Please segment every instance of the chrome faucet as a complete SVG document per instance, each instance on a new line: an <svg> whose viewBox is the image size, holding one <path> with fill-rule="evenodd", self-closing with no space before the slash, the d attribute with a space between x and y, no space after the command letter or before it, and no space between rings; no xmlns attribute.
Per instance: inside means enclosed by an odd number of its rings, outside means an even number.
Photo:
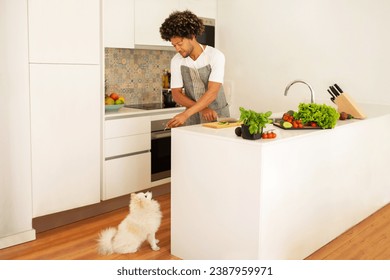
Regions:
<svg viewBox="0 0 390 280"><path fill-rule="evenodd" d="M307 82L300 80L295 80L293 81L287 85L286 89L285 90L284 95L287 96L288 91L293 84L298 83L302 83L308 86L310 90L311 99L311 103L315 103L314 98L314 91L311 86Z"/></svg>

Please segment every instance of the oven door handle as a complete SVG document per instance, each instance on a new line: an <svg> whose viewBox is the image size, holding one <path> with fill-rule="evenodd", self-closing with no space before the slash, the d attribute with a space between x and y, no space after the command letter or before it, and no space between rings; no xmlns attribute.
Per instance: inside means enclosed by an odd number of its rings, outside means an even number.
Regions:
<svg viewBox="0 0 390 280"><path fill-rule="evenodd" d="M171 131L165 131L161 132L154 132L151 134L151 138L152 140L166 138L171 137Z"/></svg>

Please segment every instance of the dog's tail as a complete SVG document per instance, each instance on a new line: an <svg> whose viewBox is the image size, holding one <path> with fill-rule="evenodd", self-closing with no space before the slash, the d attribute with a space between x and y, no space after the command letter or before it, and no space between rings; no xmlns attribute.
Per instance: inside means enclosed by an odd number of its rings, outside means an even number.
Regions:
<svg viewBox="0 0 390 280"><path fill-rule="evenodd" d="M104 255L108 255L113 253L114 252L112 244L113 239L117 232L117 229L112 227L110 227L106 229L101 231L99 235L98 244L98 250L99 254Z"/></svg>

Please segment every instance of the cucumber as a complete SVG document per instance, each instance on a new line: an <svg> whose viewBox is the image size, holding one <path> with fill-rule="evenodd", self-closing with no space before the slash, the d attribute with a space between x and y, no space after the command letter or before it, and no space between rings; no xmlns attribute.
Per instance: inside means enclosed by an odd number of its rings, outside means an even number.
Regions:
<svg viewBox="0 0 390 280"><path fill-rule="evenodd" d="M281 123L282 127L287 129L292 127L292 123L291 123L287 121L284 121Z"/></svg>

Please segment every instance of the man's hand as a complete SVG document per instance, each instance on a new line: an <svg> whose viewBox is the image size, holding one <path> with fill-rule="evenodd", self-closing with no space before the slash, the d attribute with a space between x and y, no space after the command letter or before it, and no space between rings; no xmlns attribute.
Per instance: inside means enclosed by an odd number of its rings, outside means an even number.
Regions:
<svg viewBox="0 0 390 280"><path fill-rule="evenodd" d="M206 109L203 109L200 113L203 119L207 121L213 121L217 120L218 115L217 115L216 111L213 110L209 108L204 108Z"/></svg>
<svg viewBox="0 0 390 280"><path fill-rule="evenodd" d="M182 125L186 122L189 117L189 114L186 112L188 111L185 111L181 113L172 118L166 125L166 126L170 128L177 127ZM205 121L214 121L216 120L218 116L216 112L217 111L211 110L213 109L205 108L207 109L203 109L200 113L202 117Z"/></svg>
<svg viewBox="0 0 390 280"><path fill-rule="evenodd" d="M184 124L188 118L189 117L186 113L185 111L177 115L169 121L168 122L166 125L167 127L171 128L180 126Z"/></svg>

